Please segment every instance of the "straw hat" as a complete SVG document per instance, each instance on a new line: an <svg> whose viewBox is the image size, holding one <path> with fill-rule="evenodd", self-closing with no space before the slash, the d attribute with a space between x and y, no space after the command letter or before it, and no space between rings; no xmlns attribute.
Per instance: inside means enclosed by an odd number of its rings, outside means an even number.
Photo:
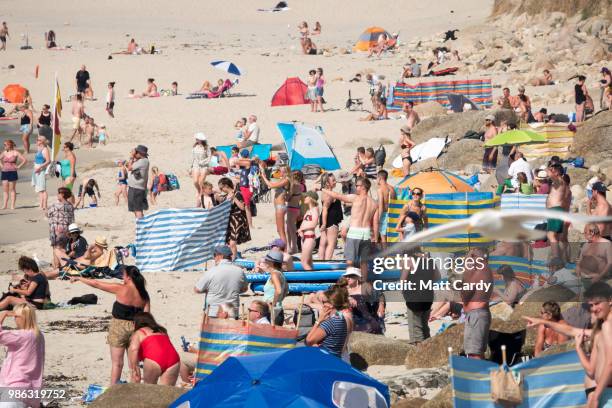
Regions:
<svg viewBox="0 0 612 408"><path fill-rule="evenodd" d="M101 236L97 236L95 239L95 245L101 247L105 249L108 248L108 244L106 238L106 237Z"/></svg>
<svg viewBox="0 0 612 408"><path fill-rule="evenodd" d="M401 127L400 131L405 134L409 135L411 134L411 130L409 126L405 125Z"/></svg>
<svg viewBox="0 0 612 408"><path fill-rule="evenodd" d="M82 232L78 225L79 224L73 223L69 225L68 230L70 233L77 232L81 233Z"/></svg>
<svg viewBox="0 0 612 408"><path fill-rule="evenodd" d="M485 120L495 121L493 120L495 120L495 116L490 114L486 116L485 115Z"/></svg>

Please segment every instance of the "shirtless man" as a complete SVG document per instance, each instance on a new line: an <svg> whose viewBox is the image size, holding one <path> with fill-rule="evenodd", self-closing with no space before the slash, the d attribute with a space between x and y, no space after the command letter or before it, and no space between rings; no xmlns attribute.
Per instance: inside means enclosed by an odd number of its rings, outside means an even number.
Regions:
<svg viewBox="0 0 612 408"><path fill-rule="evenodd" d="M582 248L580 254L576 267L576 275L581 281L586 290L595 282L608 279L612 270L612 242L602 237L600 231L598 224L586 224L584 231L585 237L587 241Z"/></svg>
<svg viewBox="0 0 612 408"><path fill-rule="evenodd" d="M485 351L487 347L489 331L491 323L491 315L489 307L489 300L491 296L491 289L486 291L480 289L475 288L461 290L461 297L466 318L464 332L464 351L468 358L483 359ZM466 260L466 264L469 257L474 260L470 262L475 266L470 269L466 268L462 280L463 284L488 283L493 284L493 277L487 261L485 257L485 251L480 248L474 248L467 253ZM489 289L493 286L489 284Z"/></svg>
<svg viewBox="0 0 612 408"><path fill-rule="evenodd" d="M420 118L417 112L413 109L414 107L414 102L410 101L407 102L403 104L403 112L405 113L407 122L406 124L411 131L420 121Z"/></svg>
<svg viewBox="0 0 612 408"><path fill-rule="evenodd" d="M352 204L350 224L345 243L345 256L350 267L359 265L361 270L363 280L367 282L368 274L367 263L370 253L370 241L377 242L377 233L379 226L378 203L369 196L371 181L364 177L358 177L355 184L356 190L356 194L345 195L326 189L321 189L322 193L330 196L343 202Z"/></svg>
<svg viewBox="0 0 612 408"><path fill-rule="evenodd" d="M592 185L592 196L587 206L587 214L595 216L608 216L612 215L612 207L606 198L606 192L609 189L601 182L597 182ZM612 223L597 223L600 232L602 237L608 240L612 240Z"/></svg>
<svg viewBox="0 0 612 408"><path fill-rule="evenodd" d="M73 132L70 139L71 143L78 132L79 136L79 141L82 141L83 130L81 126L81 121L85 116L85 110L84 106L83 97L80 93L73 97L72 110Z"/></svg>
<svg viewBox="0 0 612 408"><path fill-rule="evenodd" d="M519 99L510 95L510 89L506 87L504 87L502 92L503 92L502 96L499 98L497 103L500 108L505 109L513 109L518 106L517 99Z"/></svg>
<svg viewBox="0 0 612 408"><path fill-rule="evenodd" d="M6 40L9 35L8 27L6 22L2 22L2 24L0 27L0 50L6 51Z"/></svg>
<svg viewBox="0 0 612 408"><path fill-rule="evenodd" d="M585 391L588 401L587 408L609 407L612 400L612 315L611 311L612 297L612 290L606 282L596 282L584 294L591 313L591 318L594 322L593 329L587 330L580 328L575 328L568 325L538 318L528 317L522 317L528 321L528 327L533 327L541 324L567 336L573 336L576 340L576 351L585 370ZM586 337L591 337L590 357L586 355L583 348Z"/></svg>
<svg viewBox="0 0 612 408"><path fill-rule="evenodd" d="M546 204L546 208L550 210L565 211L567 197L569 188L563 179L563 171L562 166L558 163L553 163L546 169L551 182L550 192L547 197ZM564 230L564 222L559 219L547 219L547 238L551 245L551 258L559 257L563 259L561 250L560 243Z"/></svg>
<svg viewBox="0 0 612 408"><path fill-rule="evenodd" d="M380 170L377 174L377 179L378 189L377 193L378 203L378 213L380 217L380 226L379 230L380 234L380 241L383 249L386 248L387 239L386 234L388 223L388 216L389 201L396 198L396 194L394 188L387 183L388 173L386 170Z"/></svg>

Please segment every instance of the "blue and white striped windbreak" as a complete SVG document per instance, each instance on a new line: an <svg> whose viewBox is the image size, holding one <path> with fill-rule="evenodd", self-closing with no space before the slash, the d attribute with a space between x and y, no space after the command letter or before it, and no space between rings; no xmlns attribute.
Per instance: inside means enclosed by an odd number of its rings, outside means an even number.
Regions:
<svg viewBox="0 0 612 408"><path fill-rule="evenodd" d="M228 225L231 202L225 202L209 210L197 208L181 209L163 209L138 220L136 226L136 264L143 271L178 271L188 269L205 262L213 257L213 250L215 246L224 244Z"/></svg>
<svg viewBox="0 0 612 408"><path fill-rule="evenodd" d="M502 211L513 210L546 210L546 203L547 195L543 194L532 194L528 195L517 193L501 194L501 205L500 207ZM532 221L524 223L524 226L528 228L533 228L537 225L547 221L543 219L539 221Z"/></svg>

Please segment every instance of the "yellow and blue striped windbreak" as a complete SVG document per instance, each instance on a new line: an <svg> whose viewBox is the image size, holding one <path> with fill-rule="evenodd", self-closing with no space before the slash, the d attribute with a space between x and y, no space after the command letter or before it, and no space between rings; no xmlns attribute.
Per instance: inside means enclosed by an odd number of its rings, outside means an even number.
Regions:
<svg viewBox="0 0 612 408"><path fill-rule="evenodd" d="M584 370L575 351L563 353L534 359L508 368L515 372L520 372L523 382L523 402L517 408L582 407L586 402L584 387ZM490 373L500 367L496 363L457 356L450 356L451 377L453 392L453 402L455 408L496 408L501 406L494 403L491 398Z"/></svg>
<svg viewBox="0 0 612 408"><path fill-rule="evenodd" d="M485 209L492 209L498 207L499 199L491 193L481 192L466 192L464 193L427 194L424 201L427 211L429 226L432 227L454 221L469 218L472 214ZM433 252L464 252L470 248L494 245L494 241L475 233L465 233L435 239L423 246L425 250ZM399 234L396 230L402 208L409 200L390 200L387 233L387 242L398 242Z"/></svg>
<svg viewBox="0 0 612 408"><path fill-rule="evenodd" d="M298 331L277 326L256 324L245 321L213 319L204 319L200 335L198 356L195 373L196 380L200 380L207 376L230 356L239 356L261 354L276 351L286 350L295 347Z"/></svg>

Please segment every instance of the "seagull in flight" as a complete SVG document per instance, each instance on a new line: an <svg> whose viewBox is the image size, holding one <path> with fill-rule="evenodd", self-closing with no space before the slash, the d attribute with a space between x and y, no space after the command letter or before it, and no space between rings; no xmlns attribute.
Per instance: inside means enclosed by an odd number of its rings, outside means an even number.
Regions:
<svg viewBox="0 0 612 408"><path fill-rule="evenodd" d="M434 239L456 234L478 233L485 237L502 241L524 241L541 239L546 235L546 231L537 230L525 227L522 223L538 221L545 219L558 219L568 222L580 224L612 222L612 216L589 216L549 210L511 210L507 211L491 210L483 210L466 219L443 224L406 237L402 242L397 243L388 249L385 254L409 250Z"/></svg>

